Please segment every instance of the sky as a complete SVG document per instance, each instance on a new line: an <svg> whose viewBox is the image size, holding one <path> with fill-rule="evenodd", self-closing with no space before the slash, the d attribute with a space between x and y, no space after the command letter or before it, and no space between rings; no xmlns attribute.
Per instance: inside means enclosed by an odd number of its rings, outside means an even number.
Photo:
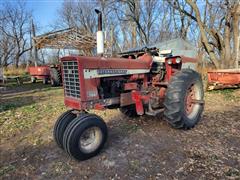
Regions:
<svg viewBox="0 0 240 180"><path fill-rule="evenodd" d="M54 24L58 17L58 12L57 12L60 8L62 4L63 0L25 0L28 10L32 10L35 23L39 28L44 30L45 31L40 31L40 33L46 32L51 29L51 24ZM38 33L37 35L39 35ZM3 0L0 0L1 1Z"/></svg>

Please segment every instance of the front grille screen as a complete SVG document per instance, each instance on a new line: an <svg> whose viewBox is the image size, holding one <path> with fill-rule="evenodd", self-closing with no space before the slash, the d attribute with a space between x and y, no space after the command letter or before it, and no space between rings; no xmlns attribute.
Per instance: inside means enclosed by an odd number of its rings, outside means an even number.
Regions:
<svg viewBox="0 0 240 180"><path fill-rule="evenodd" d="M66 96L80 99L80 85L79 81L78 66L77 61L63 61L62 65L63 69L63 81L65 94Z"/></svg>

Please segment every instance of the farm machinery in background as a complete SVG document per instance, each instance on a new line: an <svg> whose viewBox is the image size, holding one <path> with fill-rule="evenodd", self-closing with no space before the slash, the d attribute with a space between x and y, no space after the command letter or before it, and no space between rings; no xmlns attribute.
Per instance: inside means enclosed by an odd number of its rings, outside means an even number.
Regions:
<svg viewBox="0 0 240 180"><path fill-rule="evenodd" d="M218 70L214 70L208 71L208 85L207 89L210 90L217 89L232 88L236 88L240 87L240 69L220 69Z"/></svg>
<svg viewBox="0 0 240 180"><path fill-rule="evenodd" d="M50 82L52 86L60 86L62 83L61 70L61 66L59 65L47 65L43 66L30 66L28 69L28 71L31 76L31 82L34 83L35 83L37 79L42 79L43 83L44 84L48 84Z"/></svg>
<svg viewBox="0 0 240 180"><path fill-rule="evenodd" d="M107 58L103 56L104 50L103 36L101 18L101 12L97 10L98 15L97 52L99 56L95 57L83 56L68 56L61 58L62 74L64 93L64 103L70 109L61 115L56 121L53 132L55 140L59 147L63 149L72 157L78 160L86 160L98 154L103 147L108 137L108 131L107 126L101 117L87 111L93 109L100 110L119 108L121 113L129 117L137 117L145 115L152 116L156 116L162 112L164 118L172 127L180 129L191 129L200 121L204 106L204 100L203 87L201 77L196 71L190 69L197 61L196 59L183 56L172 56L170 51L161 51L157 49L146 48L125 54L118 58Z"/></svg>

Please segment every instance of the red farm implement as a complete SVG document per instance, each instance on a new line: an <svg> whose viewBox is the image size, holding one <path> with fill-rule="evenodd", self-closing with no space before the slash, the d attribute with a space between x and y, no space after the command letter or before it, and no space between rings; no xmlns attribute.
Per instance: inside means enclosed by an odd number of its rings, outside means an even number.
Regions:
<svg viewBox="0 0 240 180"><path fill-rule="evenodd" d="M32 83L35 83L37 79L41 79L43 80L43 84L47 84L50 80L52 86L59 86L61 83L61 73L60 66L58 65L53 65L49 66L45 65L47 66L32 66L28 68L28 71L31 76L31 79Z"/></svg>
<svg viewBox="0 0 240 180"><path fill-rule="evenodd" d="M48 66L31 66L33 67L29 67L28 70L28 71L31 76L31 80L34 84L35 83L37 79L42 79L44 84L48 84L47 83L50 77L50 71Z"/></svg>
<svg viewBox="0 0 240 180"><path fill-rule="evenodd" d="M240 85L240 69L222 69L218 70L214 70L208 71L208 89L210 89L210 90L215 88L219 89L224 88L239 87Z"/></svg>

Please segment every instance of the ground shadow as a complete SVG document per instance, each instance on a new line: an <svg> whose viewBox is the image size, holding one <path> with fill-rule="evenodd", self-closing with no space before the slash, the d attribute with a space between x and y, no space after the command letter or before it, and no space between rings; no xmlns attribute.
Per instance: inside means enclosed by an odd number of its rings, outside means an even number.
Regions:
<svg viewBox="0 0 240 180"><path fill-rule="evenodd" d="M14 109L24 106L30 105L35 103L37 98L40 98L36 96L24 96L22 97L9 97L5 99L3 99L0 105L0 112L1 112Z"/></svg>
<svg viewBox="0 0 240 180"><path fill-rule="evenodd" d="M49 84L46 85L39 82L40 83L29 83L23 84L19 86L8 86L1 90L0 91L1 95L5 97L8 96L10 96L14 94L27 93L31 93L39 91L46 91L52 89L59 89L63 87L53 87Z"/></svg>

